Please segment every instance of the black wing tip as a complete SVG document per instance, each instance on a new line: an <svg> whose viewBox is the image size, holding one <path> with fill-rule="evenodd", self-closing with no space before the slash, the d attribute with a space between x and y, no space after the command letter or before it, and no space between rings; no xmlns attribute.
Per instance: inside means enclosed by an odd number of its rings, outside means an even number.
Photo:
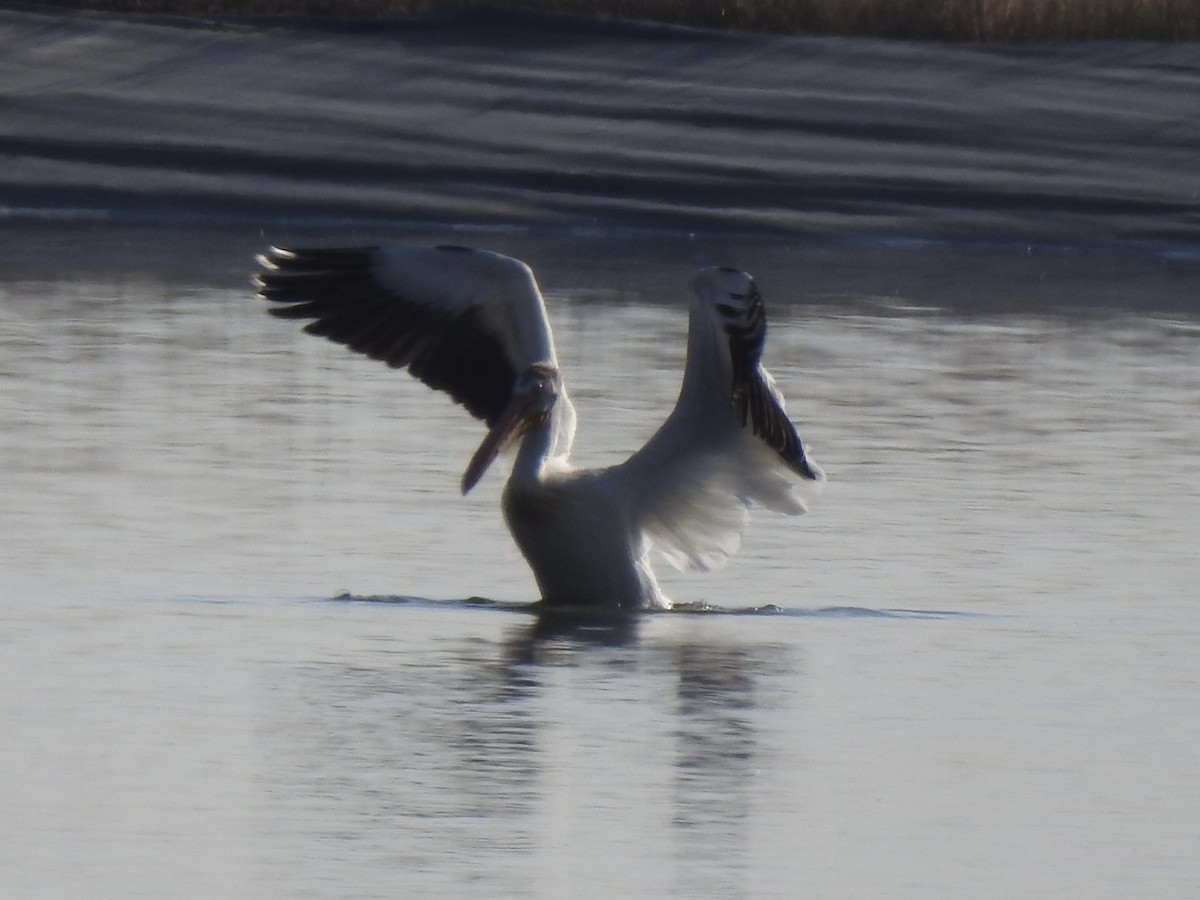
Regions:
<svg viewBox="0 0 1200 900"><path fill-rule="evenodd" d="M752 432L779 454L782 460L794 471L806 480L820 482L825 478L822 470L808 459L806 449L794 425L775 397L771 395L766 384L763 382L756 386L761 402L752 408Z"/></svg>
<svg viewBox="0 0 1200 900"><path fill-rule="evenodd" d="M729 274L745 276L748 282L745 292L728 293L728 302L716 302L717 310L725 320L724 329L728 342L733 372L730 389L730 405L740 428L747 429L777 454L788 467L807 480L817 482L824 480L823 471L808 460L803 444L793 425L770 386L760 364L766 342L768 324L764 300L753 277L739 269L722 266L716 270Z"/></svg>
<svg viewBox="0 0 1200 900"><path fill-rule="evenodd" d="M403 369L433 388L443 390L475 416L492 423L505 407L516 375L501 339L489 331L477 307L439 306L378 280L376 247L290 248L272 246L256 257L261 269L253 278L259 298L268 302L267 311L277 319L306 321L303 332L322 337L397 369ZM445 248L449 252L478 253L473 248Z"/></svg>
<svg viewBox="0 0 1200 900"><path fill-rule="evenodd" d="M807 480L819 483L825 480L824 472L817 466L809 460L802 446L801 446L798 453L790 460L791 467L800 475Z"/></svg>
<svg viewBox="0 0 1200 900"><path fill-rule="evenodd" d="M254 257L261 269L251 279L260 298L274 303L295 305L313 299L313 291L322 291L322 286L332 281L343 279L350 275L365 273L369 269L372 255L377 247L286 248L273 245ZM291 318L302 317L272 306L272 314Z"/></svg>
<svg viewBox="0 0 1200 900"><path fill-rule="evenodd" d="M375 246L345 247L328 247L286 248L273 245L255 257L260 266L270 273L281 272L306 272L353 269L363 266L379 248Z"/></svg>

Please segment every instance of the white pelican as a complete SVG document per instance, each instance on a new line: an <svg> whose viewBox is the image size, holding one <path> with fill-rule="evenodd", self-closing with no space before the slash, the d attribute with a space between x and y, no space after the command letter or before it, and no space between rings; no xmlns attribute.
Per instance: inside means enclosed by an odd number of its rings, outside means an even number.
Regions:
<svg viewBox="0 0 1200 900"><path fill-rule="evenodd" d="M521 441L502 499L503 514L547 604L582 604L637 608L670 608L652 572L648 555L652 547L679 568L712 569L738 548L751 500L791 516L806 511L800 487L823 480L784 411L782 397L761 362L767 324L760 294L749 274L730 268L706 268L694 276L686 363L679 397L673 412L643 448L619 465L599 470L575 470L568 462L577 417L561 377L543 299L531 269L521 261L494 253L450 246L429 248L394 245L351 249L272 249L259 258L258 290L276 317L311 320L304 329L408 372L433 388L442 390L487 424L488 433L465 469L460 488L468 493L505 446Z"/></svg>

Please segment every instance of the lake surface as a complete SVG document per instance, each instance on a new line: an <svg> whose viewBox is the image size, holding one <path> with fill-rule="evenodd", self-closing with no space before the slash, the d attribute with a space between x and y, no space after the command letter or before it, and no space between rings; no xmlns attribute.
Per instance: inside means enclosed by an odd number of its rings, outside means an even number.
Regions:
<svg viewBox="0 0 1200 900"><path fill-rule="evenodd" d="M0 855L12 890L25 896L811 896L830 897L1192 896L1200 831L1200 614L1198 607L1200 318L1115 309L996 313L930 308L911 298L804 296L794 270L759 273L773 321L767 360L830 483L808 517L756 514L741 554L720 574L663 577L670 596L736 610L772 605L773 614L658 614L622 624L540 621L525 609L534 588L500 521L496 472L466 499L455 488L481 428L439 394L266 316L248 291L131 278L124 281L9 283L0 288L5 515L0 520L5 741L0 746L4 815ZM647 436L673 402L684 349L685 297L604 291L598 265L578 286L547 284L560 352L581 417L579 463L615 462Z"/></svg>
<svg viewBox="0 0 1200 900"><path fill-rule="evenodd" d="M1200 415L1200 116L1200 50L1189 44L974 46L776 38L484 13L387 22L215 21L3 10L0 17L0 587L0 893L23 897L409 897L1086 898L1188 900L1200 895ZM578 464L616 463L649 436L673 404L683 361L687 278L698 265L736 265L756 274L772 321L766 360L829 483L807 517L759 513L729 567L703 577L658 569L669 597L718 609L613 620L538 618L532 579L500 521L498 470L462 499L456 485L482 429L440 394L267 316L247 285L254 253L271 243L360 244L392 239L476 244L527 258L541 277L579 422Z"/></svg>

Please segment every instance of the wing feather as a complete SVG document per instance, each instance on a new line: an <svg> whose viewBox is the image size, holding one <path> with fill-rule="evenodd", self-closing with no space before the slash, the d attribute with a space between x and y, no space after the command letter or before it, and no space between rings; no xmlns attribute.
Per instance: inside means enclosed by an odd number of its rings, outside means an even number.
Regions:
<svg viewBox="0 0 1200 900"><path fill-rule="evenodd" d="M816 481L820 476L807 460L803 444L785 411L783 400L771 376L760 364L765 345L767 321L761 294L750 279L745 289L733 292L730 299L742 301L741 309L729 303L717 303L717 308L726 319L724 330L728 337L732 374L731 402L742 427L750 426L751 430L804 478ZM735 270L717 270L713 273L718 277L745 275Z"/></svg>
<svg viewBox="0 0 1200 900"><path fill-rule="evenodd" d="M258 258L263 269L256 277L260 296L271 303L270 313L283 319L310 320L303 330L332 340L395 368L404 368L429 386L446 392L475 416L493 426L509 400L516 376L534 363L556 363L552 337L540 292L529 266L508 256L458 247L423 247L396 246L318 249L272 249Z"/></svg>
<svg viewBox="0 0 1200 900"><path fill-rule="evenodd" d="M748 274L728 269L707 269L691 281L695 293L690 316L687 360L679 399L669 418L641 450L608 473L616 491L623 495L645 540L679 568L718 568L738 548L752 502L789 515L802 514L823 474L809 459L771 376L761 365L767 322L761 297Z"/></svg>

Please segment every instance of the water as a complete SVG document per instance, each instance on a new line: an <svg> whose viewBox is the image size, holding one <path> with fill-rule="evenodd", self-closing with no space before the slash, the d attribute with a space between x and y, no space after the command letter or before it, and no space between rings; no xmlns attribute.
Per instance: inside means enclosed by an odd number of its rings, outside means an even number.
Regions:
<svg viewBox="0 0 1200 900"><path fill-rule="evenodd" d="M790 249L798 269L760 271L773 323L767 359L830 482L811 515L795 520L759 512L734 564L713 576L663 576L670 596L733 608L776 606L764 615L662 614L623 624L540 621L522 605L534 598L532 581L502 528L495 472L467 499L455 487L481 429L439 394L266 317L246 289L155 279L11 282L0 287L0 432L4 742L0 743L0 863L13 896L1000 897L1192 897L1200 883L1198 583L1200 320L1186 311L941 309L918 294L885 300L793 292L810 260ZM612 463L649 434L674 400L686 323L681 293L604 292L599 285L622 280L598 255L576 280L548 285L559 350L581 416L580 463Z"/></svg>
<svg viewBox="0 0 1200 900"><path fill-rule="evenodd" d="M1193 898L1200 894L1200 611L1200 416L1196 46L1127 44L991 46L775 38L485 13L370 24L190 20L5 10L0 18L0 545L0 893L17 897L440 897ZM497 471L462 499L456 485L482 429L440 395L266 316L246 285L252 254L272 242L364 243L394 239L481 244L530 260L547 290L565 376L581 415L578 463L614 463L648 437L672 404L682 364L686 278L697 265L734 264L758 276L772 321L767 360L830 483L807 518L758 514L733 564L706 577L659 572L669 596L725 610L603 621L538 619L532 579L502 528Z"/></svg>

